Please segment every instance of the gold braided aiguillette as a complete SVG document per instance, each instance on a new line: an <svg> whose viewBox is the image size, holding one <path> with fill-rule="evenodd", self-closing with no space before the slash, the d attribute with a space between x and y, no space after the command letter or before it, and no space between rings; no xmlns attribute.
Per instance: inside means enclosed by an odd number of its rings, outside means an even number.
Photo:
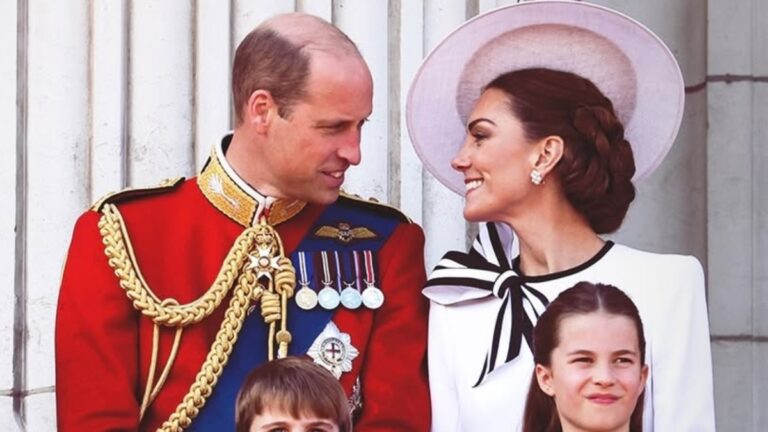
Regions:
<svg viewBox="0 0 768 432"><path fill-rule="evenodd" d="M232 287L232 295L219 330L195 380L177 408L158 430L163 431L182 431L189 426L209 397L229 358L251 303L261 300L262 316L269 326L268 359L274 359L274 341L278 343L277 357L286 357L292 336L287 329L287 301L293 294L295 287L295 269L285 253L278 233L262 218L257 225L247 228L239 235L227 256L213 284L203 296L193 302L181 305L173 299L160 300L151 290L140 272L121 214L113 204L106 204L102 209L102 216L98 225L110 266L119 278L119 283L137 311L151 319L155 325L178 328L172 351L176 351L180 342L180 329L199 322L209 316L222 302ZM171 364L167 364L161 378L151 391L151 396L144 395L141 410L142 416L164 382ZM156 358L159 344L154 339L152 357ZM149 384L154 377L148 377Z"/></svg>

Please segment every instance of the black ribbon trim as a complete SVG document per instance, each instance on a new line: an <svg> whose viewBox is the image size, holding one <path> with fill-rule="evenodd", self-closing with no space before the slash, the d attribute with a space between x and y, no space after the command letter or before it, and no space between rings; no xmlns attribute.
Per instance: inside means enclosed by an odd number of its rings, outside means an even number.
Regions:
<svg viewBox="0 0 768 432"><path fill-rule="evenodd" d="M545 306L549 303L548 299L540 292L525 284L525 278L514 272L506 255L494 223L487 223L487 227L489 244L483 244L481 235L468 253L454 251L448 252L443 258L459 265L439 264L434 270L450 270L460 274L463 270L481 270L496 273L495 280L483 280L472 277L470 272L466 272L467 276L434 277L428 280L425 286L463 286L487 291L501 299L502 303L497 313L490 348L487 354L479 377L473 387L479 386L489 374L499 366L515 359L520 354L523 338L531 348L533 344L533 333L534 323L525 311L524 302L528 303L537 319L539 315L529 295L534 297ZM509 326L510 339L507 343L507 352L502 363L498 364L501 344L501 336L506 318L511 315ZM479 248L488 253L493 253L498 265L493 263L480 252ZM498 293L494 293L494 285L503 277Z"/></svg>

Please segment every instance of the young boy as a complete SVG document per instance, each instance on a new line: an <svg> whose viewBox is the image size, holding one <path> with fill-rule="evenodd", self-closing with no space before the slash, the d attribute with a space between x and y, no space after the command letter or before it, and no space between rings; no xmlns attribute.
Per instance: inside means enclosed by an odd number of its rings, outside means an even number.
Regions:
<svg viewBox="0 0 768 432"><path fill-rule="evenodd" d="M237 398L236 411L236 432L243 432L351 432L352 428L349 408L346 396L340 384L329 371L307 359L296 357L288 357L265 363L253 370L242 385Z"/></svg>

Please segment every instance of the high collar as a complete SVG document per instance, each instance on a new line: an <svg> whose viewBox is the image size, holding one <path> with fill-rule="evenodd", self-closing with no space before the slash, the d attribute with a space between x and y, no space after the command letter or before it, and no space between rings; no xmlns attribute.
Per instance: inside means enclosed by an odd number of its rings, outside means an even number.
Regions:
<svg viewBox="0 0 768 432"><path fill-rule="evenodd" d="M209 159L197 179L197 183L204 195L211 204L227 216L245 227L252 226L258 223L262 215L266 215L269 225L276 225L291 218L300 212L305 206L306 202L288 199L280 199L263 195L253 188L237 174L225 158L224 154L232 139L232 135L226 135L219 144L214 145Z"/></svg>

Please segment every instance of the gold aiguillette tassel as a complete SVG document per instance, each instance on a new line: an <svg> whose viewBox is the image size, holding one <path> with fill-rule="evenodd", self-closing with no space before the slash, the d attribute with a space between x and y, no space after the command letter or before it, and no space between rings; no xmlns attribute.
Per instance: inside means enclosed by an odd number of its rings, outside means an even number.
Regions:
<svg viewBox="0 0 768 432"><path fill-rule="evenodd" d="M288 299L293 296L296 284L296 272L290 260L285 255L281 239L275 229L267 223L266 218L262 216L256 226L256 238L254 249L249 256L250 262L247 266L247 270L254 272L259 283L264 288L261 300L261 310L265 323L269 325L268 342L268 358L271 362L275 357L275 350L274 343L278 342L277 357L281 358L287 356L289 344L293 338L287 328L287 309Z"/></svg>

